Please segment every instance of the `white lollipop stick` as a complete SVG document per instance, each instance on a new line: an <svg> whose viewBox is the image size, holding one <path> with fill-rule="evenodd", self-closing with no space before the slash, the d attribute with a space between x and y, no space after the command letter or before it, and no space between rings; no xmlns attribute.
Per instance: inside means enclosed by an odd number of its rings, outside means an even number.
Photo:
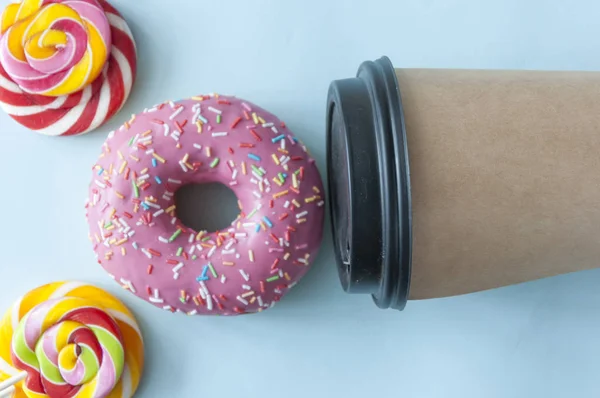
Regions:
<svg viewBox="0 0 600 398"><path fill-rule="evenodd" d="M6 398L11 396L16 390L14 386L9 386L7 389L3 390L0 391L0 398Z"/></svg>
<svg viewBox="0 0 600 398"><path fill-rule="evenodd" d="M26 372L22 372L0 383L0 398L9 397L15 390L14 385L26 378L27 374Z"/></svg>

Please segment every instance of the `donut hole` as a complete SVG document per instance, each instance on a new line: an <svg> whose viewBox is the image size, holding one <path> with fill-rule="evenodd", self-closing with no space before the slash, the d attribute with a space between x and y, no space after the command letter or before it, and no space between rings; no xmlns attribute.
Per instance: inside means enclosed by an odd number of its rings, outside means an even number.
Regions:
<svg viewBox="0 0 600 398"><path fill-rule="evenodd" d="M228 228L239 215L238 200L235 194L229 187L217 182L200 184L189 184L184 186L177 190L175 194L176 214L179 219L186 227L194 229L196 231L203 231L214 232Z"/></svg>

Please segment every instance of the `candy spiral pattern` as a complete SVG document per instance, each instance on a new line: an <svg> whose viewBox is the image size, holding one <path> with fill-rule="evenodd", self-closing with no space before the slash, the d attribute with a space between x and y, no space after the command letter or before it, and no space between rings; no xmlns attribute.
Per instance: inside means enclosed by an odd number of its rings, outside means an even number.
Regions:
<svg viewBox="0 0 600 398"><path fill-rule="evenodd" d="M104 0L24 0L6 7L0 18L0 106L15 120L26 127L45 135L75 135L88 132L98 127L119 111L129 96L135 77L137 64L135 43L126 22L114 8Z"/></svg>
<svg viewBox="0 0 600 398"><path fill-rule="evenodd" d="M141 376L144 358L142 337L134 317L125 306L107 292L93 286L77 282L61 282L43 286L32 291L19 300L0 322L0 381L5 380L21 371L28 373L26 379L18 385L13 397L40 398L44 397L59 398L77 397L112 398L123 397L130 398L135 393Z"/></svg>
<svg viewBox="0 0 600 398"><path fill-rule="evenodd" d="M50 96L66 95L78 91L98 77L108 57L111 41L110 25L102 7L94 0L77 0L52 2L48 0L25 0L21 3L8 5L1 20L3 36L0 40L0 55L2 64L10 78L18 84L25 92Z"/></svg>

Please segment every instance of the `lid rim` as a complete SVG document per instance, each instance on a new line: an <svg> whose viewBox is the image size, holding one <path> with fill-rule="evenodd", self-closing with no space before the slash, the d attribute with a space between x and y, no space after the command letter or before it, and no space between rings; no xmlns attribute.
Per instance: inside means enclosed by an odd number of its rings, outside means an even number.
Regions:
<svg viewBox="0 0 600 398"><path fill-rule="evenodd" d="M377 307L404 310L409 295L412 252L412 227L408 149L400 91L394 68L388 58L383 57L375 61L364 62L359 68L355 78L333 81L330 87L327 114L327 144L331 219L338 267L343 288L350 293L370 293ZM349 259L346 264L342 259L346 247L340 247L340 238L353 241L347 253ZM345 230L337 230L340 225L339 214L345 214L348 218ZM340 179L340 171L333 168L335 162L347 172L347 180ZM348 200L342 202L340 190L347 190ZM343 150L347 158L339 159L336 154ZM369 223L369 218L378 218L375 222ZM370 229L370 235L365 234L365 229Z"/></svg>

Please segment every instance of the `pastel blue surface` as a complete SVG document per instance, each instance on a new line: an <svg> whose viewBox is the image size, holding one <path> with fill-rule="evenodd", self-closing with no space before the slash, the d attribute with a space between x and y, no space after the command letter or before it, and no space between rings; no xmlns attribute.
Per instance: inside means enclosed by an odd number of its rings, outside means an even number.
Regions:
<svg viewBox="0 0 600 398"><path fill-rule="evenodd" d="M0 254L0 308L8 308L13 299L33 287L57 279L80 279L110 289L126 302L137 315L145 333L148 365L138 397L300 397L415 397L419 398L600 397L600 271L589 271L456 298L410 303L403 313L378 310L367 297L347 295L341 291L334 265L329 229L319 259L305 280L275 308L260 315L233 318L189 318L161 311L123 292L96 264L87 236L83 205L92 166L108 131L145 107L161 101L215 91L238 95L257 103L281 117L311 148L324 175L325 167L325 99L330 80L353 76L360 62L387 54L397 66L564 69L600 69L600 2L552 0L432 0L295 1L115 0L115 4L129 21L138 43L140 65L137 84L124 110L109 125L87 136L72 138L46 138L26 131L4 114L0 114Z"/></svg>

